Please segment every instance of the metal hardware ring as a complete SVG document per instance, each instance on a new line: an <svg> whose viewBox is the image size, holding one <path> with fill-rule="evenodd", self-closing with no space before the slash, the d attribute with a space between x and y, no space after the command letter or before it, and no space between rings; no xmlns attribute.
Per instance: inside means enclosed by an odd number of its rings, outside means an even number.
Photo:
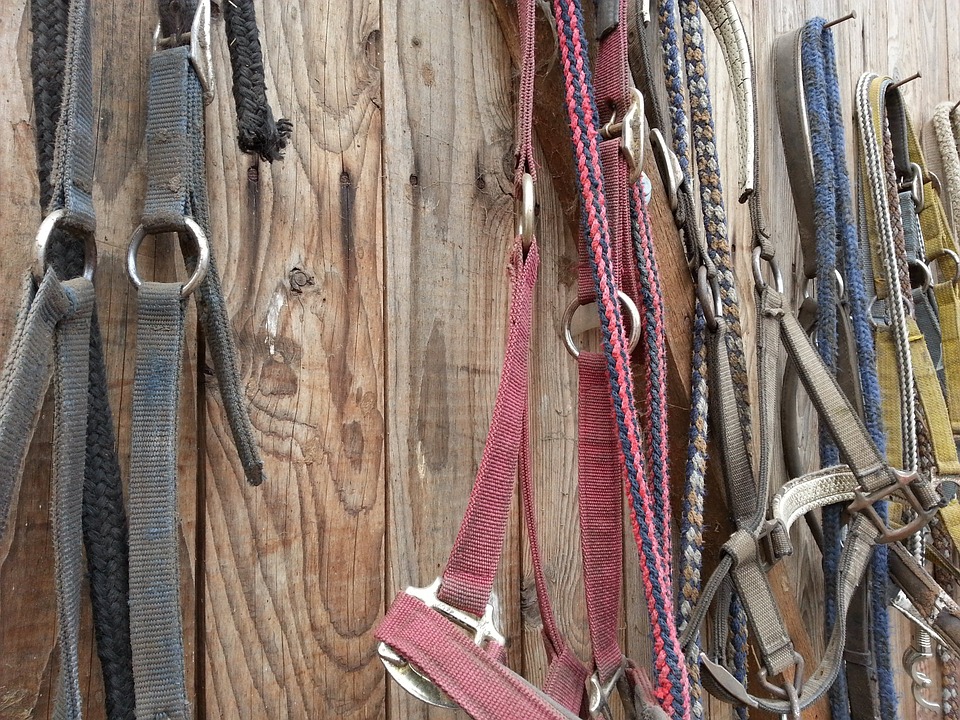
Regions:
<svg viewBox="0 0 960 720"><path fill-rule="evenodd" d="M193 293L206 276L210 263L210 247L205 233L198 223L190 217L183 217L186 230L196 244L198 252L197 263L192 275L181 289L181 298L185 299ZM137 256L141 243L147 235L165 232L175 232L179 235L183 234L182 230L166 230L162 229L147 231L144 226L140 224L134 232L130 240L127 253L127 271L132 284L139 289L143 282L137 270Z"/></svg>
<svg viewBox="0 0 960 720"><path fill-rule="evenodd" d="M33 271L34 276L39 283L46 271L46 252L50 237L58 224L69 212L65 209L58 209L47 215L40 224L35 241L35 257ZM84 233L84 266L82 276L91 282L93 281L97 265L97 249L95 237L92 233Z"/></svg>
<svg viewBox="0 0 960 720"><path fill-rule="evenodd" d="M575 360L579 357L580 351L574 340L571 324L576 311L587 303L581 303L579 299L575 299L567 308L561 322L563 342L568 352ZM639 343L641 319L639 311L633 300L622 291L618 290L617 295L619 300L628 311L631 322L631 333L628 342L628 349L631 353Z"/></svg>

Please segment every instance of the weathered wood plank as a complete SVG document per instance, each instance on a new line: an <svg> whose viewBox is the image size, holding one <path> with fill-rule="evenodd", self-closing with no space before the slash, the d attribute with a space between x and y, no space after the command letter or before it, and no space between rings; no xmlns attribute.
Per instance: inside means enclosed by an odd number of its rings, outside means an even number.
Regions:
<svg viewBox="0 0 960 720"><path fill-rule="evenodd" d="M383 717L384 680L371 632L383 606L384 466L383 240L381 202L380 3L361 0L345 3L258 4L272 98L296 128L283 162L271 167L240 154L235 145L226 45L217 45L219 111L211 113L208 150L214 228L230 251L223 264L224 285L234 324L254 427L261 443L267 480L259 489L246 486L225 423L213 378L205 376L205 535L202 545L205 568L205 706L208 716L238 718Z"/></svg>

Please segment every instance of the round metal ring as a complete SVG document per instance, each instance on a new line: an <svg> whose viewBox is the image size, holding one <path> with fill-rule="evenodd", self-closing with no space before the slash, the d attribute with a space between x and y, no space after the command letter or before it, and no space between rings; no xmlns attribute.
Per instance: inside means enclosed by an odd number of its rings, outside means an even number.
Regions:
<svg viewBox="0 0 960 720"><path fill-rule="evenodd" d="M839 268L835 268L834 272L837 290L837 297L836 301L839 303L843 302L845 298L846 288L842 273L840 272ZM811 297L809 289L810 285L816 282L817 277L807 277L804 281L802 298L807 299Z"/></svg>
<svg viewBox="0 0 960 720"><path fill-rule="evenodd" d="M939 266L940 259L947 256L954 264L954 274L951 282L955 287L960 281L960 255L952 249L946 248L942 248L928 260L928 265L935 263Z"/></svg>
<svg viewBox="0 0 960 720"><path fill-rule="evenodd" d="M761 263L761 247L757 244L753 249L753 272L757 291L762 291L767 287L768 283L764 278ZM782 294L784 290L784 284L782 275L778 265L773 257L766 260L774 277L774 286L776 291Z"/></svg>
<svg viewBox="0 0 960 720"><path fill-rule="evenodd" d="M918 269L923 277L923 283L918 287L910 288L915 291L919 290L921 293L926 293L933 283L933 278L931 270L928 264L919 259L912 259L908 261L908 270ZM912 286L912 277L911 284Z"/></svg>
<svg viewBox="0 0 960 720"><path fill-rule="evenodd" d="M585 304L576 299L567 307L562 319L562 336L564 344L568 352L575 360L579 357L580 351L574 340L572 329L572 320L577 310ZM628 343L628 349L631 353L639 343L641 318L639 311L633 300L621 290L617 294L620 302L626 309L629 314L631 322L631 333Z"/></svg>
<svg viewBox="0 0 960 720"><path fill-rule="evenodd" d="M191 276L181 289L181 298L185 299L191 295L204 279L208 270L210 262L210 249L206 234L196 221L189 217L184 217L183 221L187 232L195 242L198 251L197 264ZM137 256L141 243L147 235L156 234L164 232L176 232L181 236L184 231L176 229L166 230L167 229L146 230L142 224L134 232L130 240L127 253L127 269L130 280L136 288L140 288L143 282L137 270Z"/></svg>
<svg viewBox="0 0 960 720"><path fill-rule="evenodd" d="M35 241L35 257L33 271L34 276L39 283L46 271L46 253L48 244L53 231L61 220L66 217L69 212L65 209L58 209L47 215L40 224ZM93 283L97 265L97 249L95 237L92 233L84 233L84 264L82 276Z"/></svg>

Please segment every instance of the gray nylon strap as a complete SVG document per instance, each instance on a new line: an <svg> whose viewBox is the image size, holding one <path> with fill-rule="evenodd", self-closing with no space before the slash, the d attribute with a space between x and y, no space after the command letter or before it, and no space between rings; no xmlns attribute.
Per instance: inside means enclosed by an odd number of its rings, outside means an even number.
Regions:
<svg viewBox="0 0 960 720"><path fill-rule="evenodd" d="M96 224L92 198L94 155L93 130L93 89L89 0L72 0L69 14L63 97L60 122L57 128L54 161L51 177L53 192L50 210L63 208L68 211L63 223L88 233L94 233Z"/></svg>
<svg viewBox="0 0 960 720"><path fill-rule="evenodd" d="M130 617L136 699L136 720L189 720L190 714L185 685L180 592L177 455L179 401L184 338L184 306L180 284L145 282L138 291L137 349L134 382L130 483Z"/></svg>
<svg viewBox="0 0 960 720"><path fill-rule="evenodd" d="M46 390L52 375L55 389L55 413L52 512L60 665L54 715L55 720L78 720L82 717L79 675L79 639L81 584L83 573L82 531L82 506L85 458L90 324L94 298L92 284L83 278L61 283L49 269L38 289L29 277L15 328L13 339L0 381L0 538L5 530L14 486L21 473L27 449Z"/></svg>
<svg viewBox="0 0 960 720"><path fill-rule="evenodd" d="M91 282L83 278L63 282L64 291L70 298L73 306L71 312L59 323L55 337L55 367L53 375L55 402L55 418L53 452L52 526L55 555L55 583L58 611L58 642L60 650L60 674L54 714L55 720L79 720L82 716L81 706L79 645L81 604L81 586L84 573L82 512L87 422L90 330L94 300L94 290Z"/></svg>
<svg viewBox="0 0 960 720"><path fill-rule="evenodd" d="M925 287L915 287L912 291L915 319L923 335L932 363L942 381L943 373L943 356L942 335L937 304L931 282ZM919 217L912 193L908 191L900 193L900 205L904 236L904 247L908 265L912 267L919 264L926 265L926 259Z"/></svg>
<svg viewBox="0 0 960 720"><path fill-rule="evenodd" d="M192 217L209 237L209 218L205 174L205 146L203 89L192 67L189 47L184 46L153 53L148 92L148 187L142 223L148 231L184 230L184 216ZM211 358L225 412L247 481L258 486L264 479L263 466L248 413L245 394L240 382L239 367L233 336L213 251L211 246L210 266L197 292L200 322ZM196 264L196 248L190 240L181 243L188 272L192 272Z"/></svg>
<svg viewBox="0 0 960 720"><path fill-rule="evenodd" d="M53 369L55 327L71 309L72 303L53 273L50 269L38 289L32 277L25 279L22 299L0 381L0 538L4 537L14 490L22 471L27 450Z"/></svg>

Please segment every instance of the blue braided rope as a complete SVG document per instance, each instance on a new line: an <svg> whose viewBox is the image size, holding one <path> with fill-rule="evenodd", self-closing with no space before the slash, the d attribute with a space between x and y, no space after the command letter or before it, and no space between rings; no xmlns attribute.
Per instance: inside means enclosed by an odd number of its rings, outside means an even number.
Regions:
<svg viewBox="0 0 960 720"><path fill-rule="evenodd" d="M805 24L801 31L801 68L810 132L815 174L814 191L817 268L816 284L817 302L816 342L818 351L826 366L835 377L837 373L838 318L835 274L837 269L839 203L836 173L837 157L834 153L833 132L829 118L823 42L823 24L815 19ZM823 540L822 564L825 588L825 631L828 637L836 624L838 612L836 595L831 590L837 583L842 545L842 504L825 507L822 512ZM846 670L841 666L837 679L828 692L833 720L850 720ZM819 427L820 466L825 467L839 463L839 452L824 422Z"/></svg>
<svg viewBox="0 0 960 720"><path fill-rule="evenodd" d="M653 235L649 217L641 192L631 189L630 197L631 234L638 267L640 299L642 312L641 328L644 345L643 357L646 377L646 389L649 395L649 407L645 408L651 419L645 424L649 434L647 441L651 494L654 499L656 531L661 538L669 538L669 497L655 488L669 488L669 458L666 453L668 434L665 357L661 354L666 342L662 323L663 297L656 258L649 240ZM656 309L659 304L660 310L659 317Z"/></svg>
<svg viewBox="0 0 960 720"><path fill-rule="evenodd" d="M585 109L589 110L592 118L599 117L593 87L581 5L579 0L558 1L554 3L558 22L559 42L565 46L566 54L577 62L576 72L565 73L574 145L585 144L589 162L578 159L578 170L575 174L583 206L588 201L583 175L587 176L593 207L589 209L600 221L595 237L587 226L588 207L581 207L582 236L591 246L595 242L601 247L603 257L610 258L610 239L606 218L602 179L598 173L599 159L596 144L597 129L586 120ZM661 639L661 656L656 659L658 664L665 663L668 672L671 716L678 720L686 719L687 674L679 652L673 614L672 585L669 563L665 566L666 578L659 563L659 543L646 523L640 521L638 538L645 560L643 571L649 575L654 605L652 624L657 625ZM605 315L601 317L601 334L611 382L611 394L633 508L644 507L640 486L643 469L639 468L631 444L630 430L627 426L625 404L635 407L632 382L629 370L620 388L613 343L617 342L621 357L627 357L618 302L609 309L617 334L615 339ZM593 272L596 298L604 298L602 285L608 289L616 287L611 261L599 264L593 252L588 252ZM606 304L598 302L602 314ZM574 28L581 34L575 41ZM632 430L639 437L639 427Z"/></svg>
<svg viewBox="0 0 960 720"><path fill-rule="evenodd" d="M836 303L832 265L841 267L854 333L866 428L881 453L885 453L885 438L882 427L881 398L873 336L869 315L870 306L860 255L859 242L851 200L850 181L845 161L845 144L843 117L833 37L823 18L814 18L804 27L801 48L803 60L805 90L817 178L816 213L818 229L818 261L828 266L822 274L818 268L818 310L824 310L826 320L818 314L818 349L832 355L834 371L836 360ZM878 544L871 560L871 601L872 631L882 718L897 718L897 702L889 638L889 619L886 601L888 570L888 548ZM840 551L839 534L841 521L839 508L824 508L824 575L829 588L835 584ZM844 677L842 673L830 696L834 717L841 720L849 715ZM837 461L836 449L831 442L826 446L821 435L821 461L830 465ZM836 621L836 608L832 592L827 594L827 614L828 632ZM886 520L887 504L883 501L875 507ZM833 337L821 337L821 330L832 327ZM823 322L830 323L828 303L832 306L832 325L819 326ZM825 229L821 234L821 216Z"/></svg>
<svg viewBox="0 0 960 720"><path fill-rule="evenodd" d="M731 257L717 150L714 140L715 132L703 34L698 0L681 0L679 10L683 33L682 44L686 75L686 90L689 95L695 153L708 253L717 270L724 317L728 325L727 346L733 376L739 418L749 445L752 423L749 402L747 367L743 347L739 308ZM681 68L681 44L677 33L675 0L659 0L659 13L661 40L673 133L673 145L687 179L691 181L688 134L684 106L684 87ZM734 652L733 674L744 684L747 676L746 648L747 642L747 627L744 614L731 618L731 630L735 636L733 643L744 652ZM698 439L697 418L693 409L691 419L691 441ZM694 330L702 335L693 341L704 343L706 330L704 325ZM688 474L687 495L694 491ZM741 718L746 718L746 708L737 708Z"/></svg>

